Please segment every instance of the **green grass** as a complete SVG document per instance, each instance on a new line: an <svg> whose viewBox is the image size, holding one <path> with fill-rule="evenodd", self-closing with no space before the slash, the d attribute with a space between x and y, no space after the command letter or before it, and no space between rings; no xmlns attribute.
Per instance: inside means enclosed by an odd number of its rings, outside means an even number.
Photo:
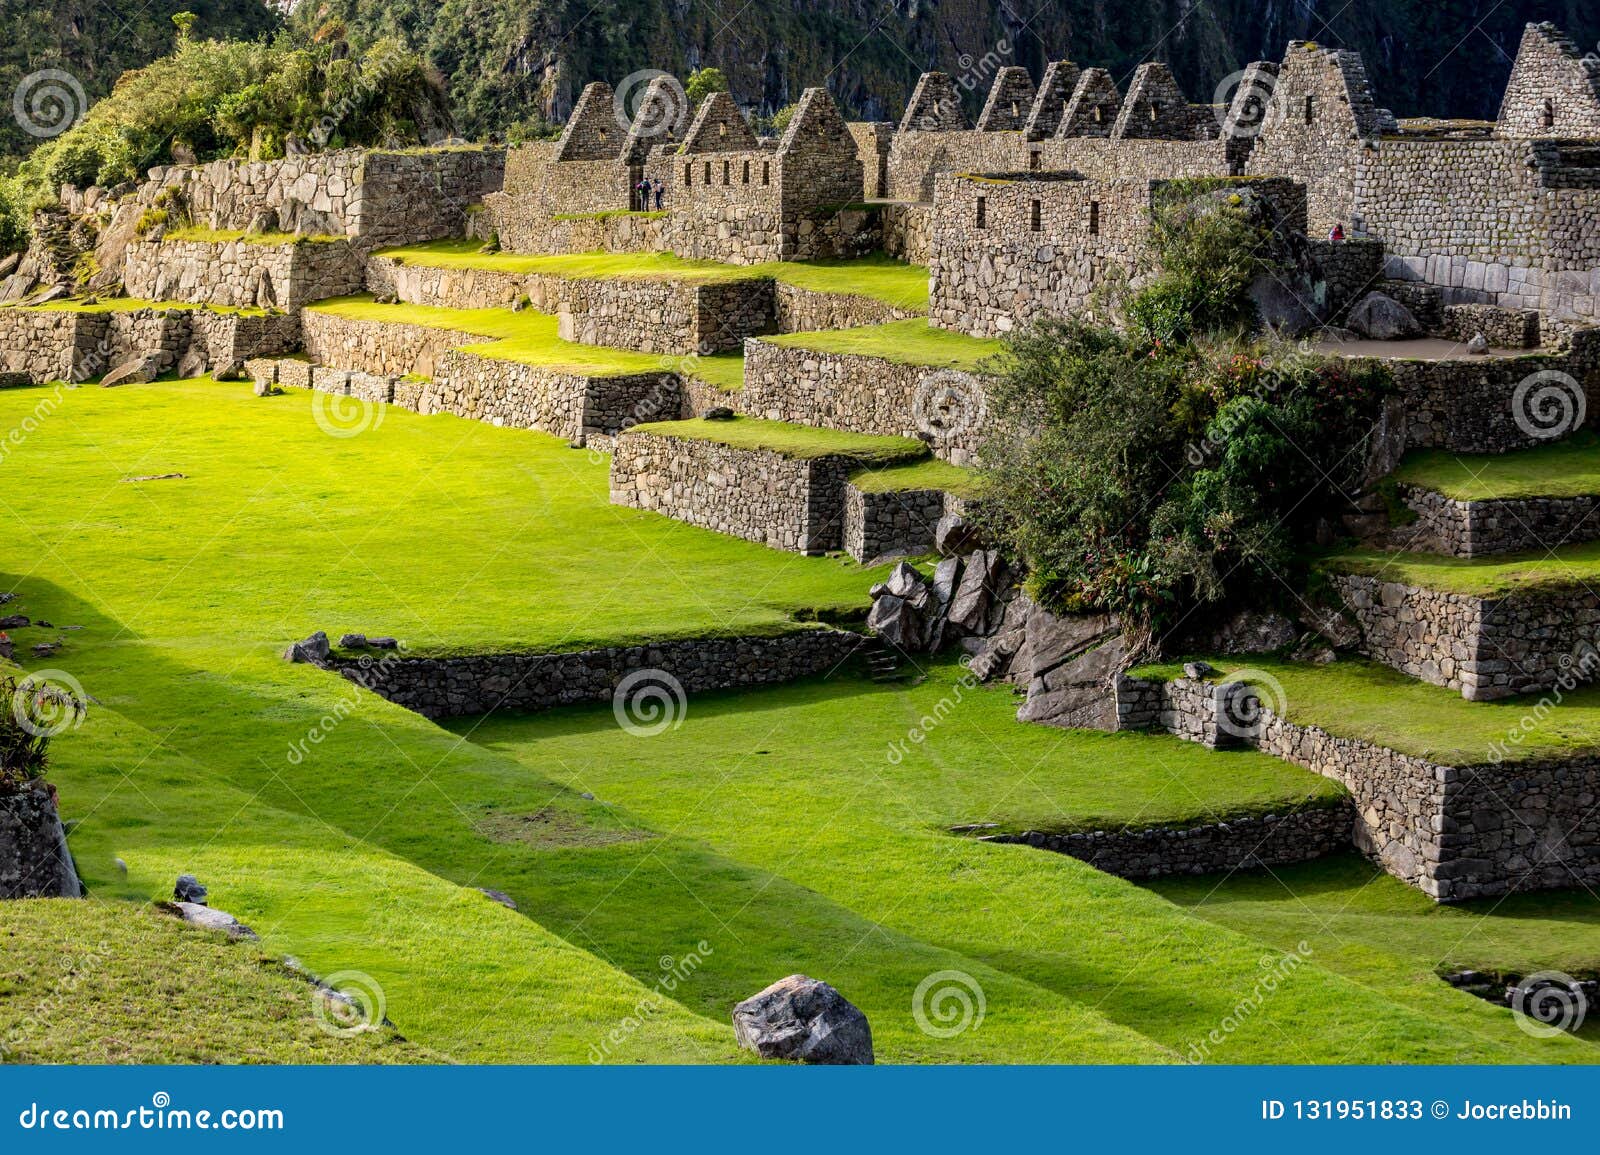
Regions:
<svg viewBox="0 0 1600 1155"><path fill-rule="evenodd" d="M687 281L692 283L733 282L770 278L815 292L868 297L904 309L926 312L928 300L928 268L906 264L877 254L855 259L805 262L772 262L743 266L680 257L667 252L532 255L501 252L483 253L479 241L445 240L382 250L377 254L415 266L489 270L513 275L540 274L572 278Z"/></svg>
<svg viewBox="0 0 1600 1155"><path fill-rule="evenodd" d="M954 465L937 458L931 458L862 470L850 476L850 483L863 492L872 493L904 492L914 490L940 490L965 498L977 497L981 490L980 478L975 470Z"/></svg>
<svg viewBox="0 0 1600 1155"><path fill-rule="evenodd" d="M1297 724L1318 726L1339 737L1359 739L1449 765L1486 764L1495 753L1509 761L1544 758L1600 749L1600 686L1583 686L1566 693L1551 710L1534 712L1540 696L1471 703L1449 688L1423 683L1377 663L1348 659L1320 666L1252 655L1249 661L1208 657L1208 661L1227 676L1250 669L1271 676L1282 688L1282 714ZM1169 678L1178 674L1181 663L1137 668L1129 673L1136 677ZM1534 719L1538 724L1524 729L1523 719Z"/></svg>
<svg viewBox="0 0 1600 1155"><path fill-rule="evenodd" d="M1422 450L1409 453L1391 479L1398 482L1436 491L1450 498L1467 501L1538 497L1574 497L1600 494L1600 435L1582 430L1567 439L1552 444L1500 455L1460 455L1441 450Z"/></svg>
<svg viewBox="0 0 1600 1155"><path fill-rule="evenodd" d="M351 319L458 331L492 339L460 346L464 351L489 358L511 361L586 376L608 376L675 371L685 359L576 343L560 339L556 317L529 310L517 312L504 308L458 309L410 304L381 304L366 295L327 299L308 306L308 310ZM720 361L717 369L725 371Z"/></svg>
<svg viewBox="0 0 1600 1155"><path fill-rule="evenodd" d="M1476 597L1503 598L1524 591L1550 593L1587 591L1600 583L1600 541L1561 547L1543 554L1514 554L1475 559L1464 559L1434 555L1359 549L1332 554L1319 563L1320 567L1338 572L1368 575L1387 581Z"/></svg>
<svg viewBox="0 0 1600 1155"><path fill-rule="evenodd" d="M787 334L761 338L781 346L879 358L898 363L976 371L986 368L989 361L1002 352L1003 344L999 340L976 338L957 332L930 327L924 319L912 318L883 324L836 330Z"/></svg>
<svg viewBox="0 0 1600 1155"><path fill-rule="evenodd" d="M651 944L688 938L709 922L718 948L687 1000L710 1008L765 974L796 969L828 978L868 1013L881 1056L898 1060L1076 1061L1104 1053L1109 1038L1081 1050L1082 1021L1060 1035L1060 1001L1095 1012L1181 1056L1248 998L1277 951L1262 937L1179 917L1180 909L1150 890L1096 872L1068 856L951 836L952 823L995 822L999 829L1142 825L1318 802L1329 786L1312 775L1250 753L1218 753L1164 736L1118 735L1017 726L1009 691L965 684L958 666L939 664L920 685L905 687L808 682L748 695L694 695L678 727L644 741L620 732L604 707L451 723L458 732L674 835L654 850L661 870L597 875L581 863L554 863L527 899L551 928L581 925L583 937L636 972L649 968ZM1437 982L1413 982L1407 943L1400 959L1376 946L1366 960L1310 961L1230 1034L1219 1061L1437 1061L1443 1058L1589 1061L1595 1052L1573 1040L1530 1041L1505 1013ZM984 990L984 1024L949 1043L920 1036L905 1014L916 980L945 965L963 971ZM1600 904L1581 892L1552 898L1551 910L1579 914L1562 939L1579 950ZM1359 863L1325 904L1334 907L1388 878ZM1298 893L1280 889L1273 909L1292 918L1302 910ZM1209 882L1219 898L1258 881L1251 875ZM1424 918L1432 905L1418 894L1410 916ZM1502 957L1497 941L1484 939L1483 959ZM952 963L926 951L932 945L961 957ZM847 909L866 925L838 924Z"/></svg>
<svg viewBox="0 0 1600 1155"><path fill-rule="evenodd" d="M144 309L181 310L203 310L227 315L250 316L266 316L270 311L264 308L170 301L157 301L125 297L99 298L91 302L79 299L61 299L37 305L0 305L0 308L17 308L27 311L53 311L87 313L107 313L131 311Z"/></svg>
<svg viewBox="0 0 1600 1155"><path fill-rule="evenodd" d="M123 901L51 899L7 903L0 920L0 1057L10 1063L353 1063L438 1062L440 1057L403 1040L390 1028L338 1033L324 1029L317 1015L314 988L250 942L231 942L221 934L193 929L150 906Z"/></svg>
<svg viewBox="0 0 1600 1155"><path fill-rule="evenodd" d="M631 432L718 443L741 449L769 451L791 459L804 460L827 456L844 456L870 463L890 464L925 457L929 451L923 443L913 438L871 435L746 417L737 417L727 420L692 419L636 425Z"/></svg>
<svg viewBox="0 0 1600 1155"><path fill-rule="evenodd" d="M276 651L314 628L396 634L421 653L559 648L698 633L795 628L798 616L859 611L885 570L787 554L607 503L606 463L541 434L395 410L356 437L325 436L306 393L255 399L246 384L199 381L73 391L7 455L0 510L10 611L56 624L11 632L23 646L50 637L66 644L41 664L72 674L95 700L86 723L56 740L54 769L78 864L97 898L149 900L190 870L211 886L214 902L260 931L264 955L293 955L318 974L357 970L380 983L397 1029L420 1050L457 1062L583 1061L631 1020L609 1061L736 1061L729 1008L777 977L800 970L829 979L868 1012L883 1061L1175 1061L1255 991L1270 944L1063 856L953 837L950 825L992 821L1014 828L1172 822L1317 802L1328 782L1253 752L1215 752L1165 736L1100 734L1018 725L1010 689L974 687L955 664L933 665L920 682L878 685L850 673L764 691L692 696L680 727L648 739L621 730L609 703L444 729ZM1334 968L1314 959L1230 1037L1222 1061L1585 1061L1594 1053L1580 1041L1529 1039L1503 1013L1458 992L1398 981L1402 945ZM917 1029L912 995L927 975L959 970L984 990L984 1022L948 1040ZM662 957L702 956L686 981L661 998ZM0 393L0 429L34 413L24 388ZM233 987L228 1000L269 1014L272 992ZM130 487L124 476L184 472L183 482ZM96 1058L93 1040L71 1038L54 1054ZM1545 896L1556 919L1586 896ZM521 910L493 904L476 887L506 890ZM186 1053L148 1026L152 1051ZM0 936L15 917L0 903Z"/></svg>
<svg viewBox="0 0 1600 1155"><path fill-rule="evenodd" d="M244 230L226 230L192 225L168 230L163 235L164 240L218 244L237 242L265 246L275 246L297 244L322 244L344 242L347 238L335 235L313 234L297 234L273 231L265 232L248 232Z"/></svg>

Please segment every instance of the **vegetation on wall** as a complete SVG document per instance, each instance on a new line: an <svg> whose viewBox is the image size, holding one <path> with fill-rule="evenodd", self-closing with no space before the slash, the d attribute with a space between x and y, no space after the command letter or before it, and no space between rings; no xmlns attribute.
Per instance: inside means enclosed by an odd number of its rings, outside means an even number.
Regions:
<svg viewBox="0 0 1600 1155"><path fill-rule="evenodd" d="M1325 358L1255 332L1249 287L1269 260L1253 241L1257 225L1244 210L1212 199L1210 213L1176 205L1160 213L1153 236L1163 270L1126 305L1131 323L1126 332L1077 320L1045 322L1010 338L990 404L997 431L983 449L989 527L1030 567L1034 595L1055 608L1117 612L1133 625L1158 630L1192 605L1245 595L1275 599L1299 568L1298 552L1316 521L1356 485L1365 456L1356 451L1390 382L1387 370L1374 363Z"/></svg>

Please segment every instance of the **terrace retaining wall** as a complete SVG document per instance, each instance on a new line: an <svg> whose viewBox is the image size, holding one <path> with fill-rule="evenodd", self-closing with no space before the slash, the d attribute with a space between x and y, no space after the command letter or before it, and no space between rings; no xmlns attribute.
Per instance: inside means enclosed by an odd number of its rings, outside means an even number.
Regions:
<svg viewBox="0 0 1600 1155"><path fill-rule="evenodd" d="M1600 496L1538 497L1476 501L1452 499L1436 491L1402 484L1398 490L1403 503L1419 516L1414 528L1430 551L1467 559L1492 555L1551 548L1600 539Z"/></svg>
<svg viewBox="0 0 1600 1155"><path fill-rule="evenodd" d="M819 292L780 282L774 285L774 319L777 332L786 333L816 331L857 327L926 315L923 310L902 308L870 297ZM747 335L759 335L754 330Z"/></svg>
<svg viewBox="0 0 1600 1155"><path fill-rule="evenodd" d="M278 307L295 310L307 302L359 292L365 288L365 275L360 261L346 241L308 242L267 245L243 241L213 242L164 240L140 242L127 247L123 273L124 284L129 296L157 301L178 301L248 307Z"/></svg>
<svg viewBox="0 0 1600 1155"><path fill-rule="evenodd" d="M935 455L957 464L971 463L986 432L987 409L983 376L963 371L899 363L868 356L822 352L753 339L746 341L744 388L737 401L741 411L751 416L861 433L924 438Z"/></svg>
<svg viewBox="0 0 1600 1155"><path fill-rule="evenodd" d="M1028 831L1020 834L986 836L983 841L1026 845L1076 857L1097 869L1130 880L1224 872L1310 861L1351 847L1356 817L1348 801L1337 805L1309 805L1286 813L1244 817L1186 827L1156 827L1057 834Z"/></svg>
<svg viewBox="0 0 1600 1155"><path fill-rule="evenodd" d="M160 373L172 370L190 351L199 351L212 371L233 370L249 357L276 354L293 349L299 338L298 321L294 315L273 313L249 316L198 309L147 309L104 311L0 309L0 370L24 374L35 383L56 380L79 382L93 380L135 357L156 356Z"/></svg>
<svg viewBox="0 0 1600 1155"><path fill-rule="evenodd" d="M1600 595L1585 588L1517 590L1505 597L1487 598L1423 588L1361 575L1335 573L1327 575L1361 630L1363 653L1409 676L1459 691L1468 700L1489 700L1548 690L1568 680L1587 681L1595 672L1574 660L1582 644L1596 637L1600 619Z"/></svg>
<svg viewBox="0 0 1600 1155"><path fill-rule="evenodd" d="M1519 891L1593 884L1600 876L1600 757L1589 755L1560 760L1503 761L1507 749L1486 749L1484 761L1460 767L1445 765L1356 739L1338 738L1317 727L1291 723L1257 698L1233 715L1250 721L1248 728L1235 727L1245 744L1338 781L1351 792L1356 814L1355 842L1379 866L1439 901L1458 901ZM1160 703L1167 714L1189 718L1203 717L1217 697L1216 684L1184 678L1162 684L1124 678L1118 678L1119 718L1124 700L1131 705L1128 728L1162 724L1147 713L1152 702ZM1192 727L1172 728L1176 735L1197 741Z"/></svg>
<svg viewBox="0 0 1600 1155"><path fill-rule="evenodd" d="M611 503L661 513L679 520L791 552L815 554L841 548L844 522L843 494L846 477L860 467L859 461L839 455L797 460L768 450L738 448L717 443L635 431L618 438L612 455L610 483Z"/></svg>
<svg viewBox="0 0 1600 1155"><path fill-rule="evenodd" d="M935 489L906 490L887 492L865 492L848 482L844 490L842 549L856 561L866 563L875 559L894 556L912 556L930 552L934 547L935 530L946 509L946 493Z"/></svg>
<svg viewBox="0 0 1600 1155"><path fill-rule="evenodd" d="M590 434L612 435L641 422L678 418L683 405L680 378L669 372L592 377L456 351L443 353L436 378L419 385L412 407L424 414L444 412L505 427L537 429L567 438Z"/></svg>
<svg viewBox="0 0 1600 1155"><path fill-rule="evenodd" d="M442 329L401 322L354 319L309 309L302 312L301 323L305 352L314 359L325 364L381 375L406 375L433 376L440 358L446 351L465 345L484 344L492 338L461 330Z"/></svg>
<svg viewBox="0 0 1600 1155"><path fill-rule="evenodd" d="M622 688L629 675L644 671L673 678L681 695L778 683L829 672L848 660L865 639L860 635L829 629L815 629L763 637L713 637L604 648L567 653L490 655L446 658L407 658L377 662L370 659L330 658L326 667L400 705L434 719L481 714L497 710L530 711L581 703L615 701L619 717L632 716L633 694L673 689L665 677L641 679L639 686ZM650 725L653 719L640 714L640 725Z"/></svg>

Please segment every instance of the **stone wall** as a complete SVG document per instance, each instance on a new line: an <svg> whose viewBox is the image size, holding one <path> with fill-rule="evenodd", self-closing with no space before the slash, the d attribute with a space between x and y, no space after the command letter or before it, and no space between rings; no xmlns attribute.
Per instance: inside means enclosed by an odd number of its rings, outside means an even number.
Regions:
<svg viewBox="0 0 1600 1155"><path fill-rule="evenodd" d="M1586 755L1558 761L1494 761L1494 751L1485 751L1485 760L1456 768L1358 740L1336 737L1317 727L1293 724L1257 698L1240 716L1252 720L1244 741L1255 748L1339 781L1350 791L1356 813L1355 842L1379 866L1439 901L1457 901L1529 890L1587 885L1600 878L1600 820L1592 802L1600 790L1600 760ZM1186 678L1158 685L1122 677L1116 695L1138 701L1169 700L1174 714L1197 715L1217 696L1213 685Z"/></svg>
<svg viewBox="0 0 1600 1155"><path fill-rule="evenodd" d="M618 437L612 456L610 490L613 504L662 513L678 520L787 551L817 554L841 548L843 531L843 494L846 477L860 465L848 457L790 458L770 451L737 448L713 442L635 431Z"/></svg>
<svg viewBox="0 0 1600 1155"><path fill-rule="evenodd" d="M1568 679L1586 680L1594 672L1573 662L1581 643L1592 643L1600 623L1600 595L1585 589L1522 589L1500 598L1484 598L1412 586L1362 575L1330 574L1329 579L1361 630L1363 653L1409 676L1459 691L1468 700L1489 700L1548 690Z"/></svg>
<svg viewBox="0 0 1600 1155"><path fill-rule="evenodd" d="M302 339L305 351L311 358L324 364L381 375L404 375L433 376L442 354L457 347L484 343L489 338L466 331L441 329L400 322L359 320L308 309L301 314Z"/></svg>
<svg viewBox="0 0 1600 1155"><path fill-rule="evenodd" d="M1600 138L1600 68L1591 57L1582 56L1576 44L1553 24L1527 24L1506 90L1497 126L1499 135L1515 137Z"/></svg>
<svg viewBox="0 0 1600 1155"><path fill-rule="evenodd" d="M450 350L442 354L436 378L420 385L414 407L423 414L444 412L501 426L538 429L568 438L580 435L613 435L638 423L679 418L683 404L680 378L669 372L590 377Z"/></svg>
<svg viewBox="0 0 1600 1155"><path fill-rule="evenodd" d="M1466 343L1481 333L1492 347L1503 349L1534 349L1541 343L1541 316L1536 310L1499 308L1495 306L1466 304L1441 307L1437 335L1449 340Z"/></svg>
<svg viewBox="0 0 1600 1155"><path fill-rule="evenodd" d="M922 316L922 311L901 308L871 297L823 293L784 283L774 285L774 324L779 333L809 332L857 327Z"/></svg>
<svg viewBox="0 0 1600 1155"><path fill-rule="evenodd" d="M57 379L76 383L93 380L130 360L149 355L157 356L159 372L171 371L192 350L202 354L209 368L218 370L239 365L248 357L286 352L297 344L299 330L295 316L287 314L249 316L186 308L149 308L100 312L40 309L0 309L0 370L26 374L35 384Z"/></svg>
<svg viewBox="0 0 1600 1155"><path fill-rule="evenodd" d="M1388 360L1383 363L1391 370L1407 414L1407 446L1447 449L1459 453L1501 453L1548 443L1549 435L1567 433L1580 408L1578 390L1584 394L1581 408L1593 415L1600 400L1600 330L1584 330L1574 334L1568 350L1509 358L1463 356L1455 361ZM1541 382L1553 385L1556 392L1544 394Z"/></svg>
<svg viewBox="0 0 1600 1155"><path fill-rule="evenodd" d="M864 640L859 634L816 628L766 637L701 638L563 653L491 655L450 658L407 658L396 661L333 658L328 667L389 700L433 719L472 715L499 710L530 711L583 703L612 701L625 677L640 671L658 672L675 680L683 694L778 683L830 672L849 659ZM662 678L649 683L671 692L671 683Z"/></svg>
<svg viewBox="0 0 1600 1155"><path fill-rule="evenodd" d="M264 245L242 240L215 242L164 240L130 244L125 257L123 282L129 296L156 301L180 301L242 307L275 307L292 310L312 301L360 292L366 287L362 263L345 240Z"/></svg>
<svg viewBox="0 0 1600 1155"><path fill-rule="evenodd" d="M881 239L883 250L887 256L913 264L926 265L930 260L933 217L931 205L917 204L887 204L881 207Z"/></svg>
<svg viewBox="0 0 1600 1155"><path fill-rule="evenodd" d="M936 179L930 277L930 325L978 336L996 336L1042 317L1064 317L1081 311L1100 290L1119 277L1129 277L1147 252L1152 185L1145 181L1090 181L1067 174L1013 174L982 176L942 174Z"/></svg>
<svg viewBox="0 0 1600 1155"><path fill-rule="evenodd" d="M956 464L970 464L988 428L984 380L981 374L892 362L873 357L822 352L752 339L745 343L744 389L738 396L738 409L751 416L861 433L925 438L933 454Z"/></svg>
<svg viewBox="0 0 1600 1155"><path fill-rule="evenodd" d="M30 786L13 793L0 795L0 900L27 898L80 898L83 894L83 888L73 862L56 804L45 788L35 789Z"/></svg>
<svg viewBox="0 0 1600 1155"><path fill-rule="evenodd" d="M1452 499L1434 491L1402 484L1398 492L1405 505L1419 517L1413 528L1428 551L1464 558L1539 550L1600 539L1600 495L1559 498L1544 497L1474 501Z"/></svg>
<svg viewBox="0 0 1600 1155"><path fill-rule="evenodd" d="M865 564L880 558L921 555L933 551L936 528L946 509L946 493L935 489L904 490L887 492L864 492L848 482L844 490L842 549L854 559Z"/></svg>
<svg viewBox="0 0 1600 1155"><path fill-rule="evenodd" d="M989 835L983 841L1027 845L1075 857L1102 871L1131 880L1226 872L1309 861L1350 848L1355 819L1348 801L1332 805L1309 805L1286 813L1243 817L1185 827L1152 827L1059 834L1030 831L1015 835Z"/></svg>
<svg viewBox="0 0 1600 1155"><path fill-rule="evenodd" d="M483 215L487 220L486 233L492 233L504 251L524 254L549 255L603 251L610 252L641 252L660 251L668 248L665 238L667 219L665 212L613 212L552 216L548 206L531 199L498 192L485 197Z"/></svg>
<svg viewBox="0 0 1600 1155"><path fill-rule="evenodd" d="M344 149L256 162L223 160L201 165L156 167L138 193L147 204L167 188L178 189L194 223L217 229L262 231L263 217L291 206L304 206L328 226L325 231L360 239L369 247L404 244L463 233L467 208L502 185L505 161L504 150L485 147L452 147L403 151Z"/></svg>
<svg viewBox="0 0 1600 1155"><path fill-rule="evenodd" d="M880 199L887 195L888 160L896 126L890 122L849 122L848 128L856 144L858 159L862 162L864 179L862 194L864 199Z"/></svg>

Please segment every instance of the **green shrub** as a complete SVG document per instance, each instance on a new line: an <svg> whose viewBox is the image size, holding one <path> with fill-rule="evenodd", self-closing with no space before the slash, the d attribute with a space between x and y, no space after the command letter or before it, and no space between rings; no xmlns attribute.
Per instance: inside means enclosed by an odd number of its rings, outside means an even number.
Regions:
<svg viewBox="0 0 1600 1155"><path fill-rule="evenodd" d="M1153 240L1162 268L1127 305L1126 333L1078 320L1045 322L1010 336L989 401L994 430L981 452L987 499L981 514L991 532L1027 563L1034 596L1057 609L1115 611L1133 627L1158 631L1195 605L1240 596L1274 600L1303 573L1299 552L1318 519L1349 499L1365 460L1359 447L1392 380L1382 364L1322 357L1287 343L1254 335L1249 288L1271 261L1269 238L1245 199L1207 189L1180 189L1181 197L1157 207Z"/></svg>
<svg viewBox="0 0 1600 1155"><path fill-rule="evenodd" d="M0 794L14 793L23 786L43 776L47 765L48 735L22 723L19 714L26 716L26 712L13 708L20 695L49 692L20 686L13 677L0 677L0 736Z"/></svg>

